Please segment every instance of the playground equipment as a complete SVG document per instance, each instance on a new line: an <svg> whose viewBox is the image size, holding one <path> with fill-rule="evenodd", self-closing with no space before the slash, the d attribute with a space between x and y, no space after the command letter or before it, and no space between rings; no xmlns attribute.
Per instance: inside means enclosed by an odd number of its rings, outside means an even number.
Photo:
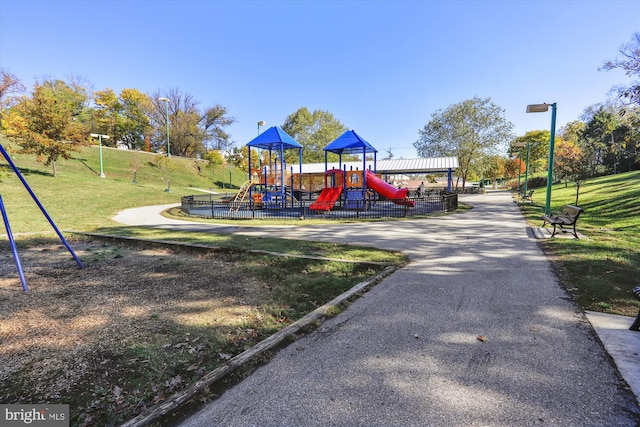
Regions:
<svg viewBox="0 0 640 427"><path fill-rule="evenodd" d="M342 154L362 154L363 166L361 170L332 169L325 171L325 187L316 201L310 205L310 210L321 211L331 210L342 196L342 206L346 209L366 209L373 200L369 189L401 206L414 207L414 202L407 198L408 188L397 189L376 176L374 172L366 168L367 153L373 153L373 165L375 169L377 150L353 131L351 130L346 132L325 147L325 170L329 152L339 154L340 164L342 166ZM330 177L332 185L328 185L328 177Z"/></svg>
<svg viewBox="0 0 640 427"><path fill-rule="evenodd" d="M365 209L375 200L367 189L371 190L396 204L411 207L415 205L414 201L407 199L408 189L404 188L398 189L387 183L369 170L365 170L365 174L360 170L350 170L332 169L325 172L325 187L321 192L317 200L309 206L309 210L320 211L327 211L332 209L343 195L343 206L347 209Z"/></svg>
<svg viewBox="0 0 640 427"><path fill-rule="evenodd" d="M285 150L294 149L298 150L298 156L300 160L300 175L302 160L302 146L279 127L275 126L266 130L247 144L250 153L252 148L266 151L267 166L262 164L263 156L259 155L260 163L258 169L253 169L251 163L251 155L249 155L249 172L251 181L257 181L256 187L257 195L254 195L253 186L249 186L249 205L252 210L258 202L260 207L265 207L269 209L281 209L286 206L287 200L294 201L292 171L287 177Z"/></svg>
<svg viewBox="0 0 640 427"><path fill-rule="evenodd" d="M235 211L237 212L241 203L245 201L250 192L251 186L256 184L258 181L250 180L243 183L238 192L233 199L231 204L230 211Z"/></svg>
<svg viewBox="0 0 640 427"><path fill-rule="evenodd" d="M84 266L55 224L26 181L7 153L2 145L0 143L0 153L9 164L33 199L52 227L62 242L71 254L80 268L84 268ZM5 227L21 282L24 293L29 291L28 286L24 274L10 226L8 218L3 201L0 195L0 210L2 214Z"/></svg>
<svg viewBox="0 0 640 427"><path fill-rule="evenodd" d="M401 205L413 207L415 205L414 201L408 199L408 188L402 188L398 189L387 183L368 170L366 172L366 183L367 187L375 191L379 194L390 200L394 203Z"/></svg>

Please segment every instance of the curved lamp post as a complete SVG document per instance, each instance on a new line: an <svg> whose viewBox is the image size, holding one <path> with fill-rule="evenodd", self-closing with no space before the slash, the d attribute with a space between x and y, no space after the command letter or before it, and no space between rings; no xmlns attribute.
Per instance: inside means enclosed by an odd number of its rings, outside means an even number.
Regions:
<svg viewBox="0 0 640 427"><path fill-rule="evenodd" d="M550 210L551 190L553 174L554 148L555 135L556 117L556 103L548 104L544 103L542 104L533 104L527 105L526 112L530 113L547 112L549 107L552 107L551 126L550 141L548 163L548 172L546 194L545 214L550 214Z"/></svg>
<svg viewBox="0 0 640 427"><path fill-rule="evenodd" d="M170 100L166 97L162 97L157 99L160 101L164 101L166 105L166 129L167 149L167 156L171 158L170 148L169 127L169 116L168 105Z"/></svg>

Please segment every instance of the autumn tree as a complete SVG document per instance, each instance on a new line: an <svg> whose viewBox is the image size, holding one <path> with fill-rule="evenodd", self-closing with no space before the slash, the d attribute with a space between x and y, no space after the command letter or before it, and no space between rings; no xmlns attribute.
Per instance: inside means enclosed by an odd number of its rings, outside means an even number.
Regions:
<svg viewBox="0 0 640 427"><path fill-rule="evenodd" d="M497 185L498 180L506 176L506 159L499 155L491 155L486 158L485 165L484 173L482 178L489 178L493 183Z"/></svg>
<svg viewBox="0 0 640 427"><path fill-rule="evenodd" d="M524 136L518 136L511 142L509 152L519 152L519 157L525 164L526 169L526 160L527 144L529 148L529 173L545 170L547 166L549 149L550 135L550 130L536 130L532 131L526 132Z"/></svg>
<svg viewBox="0 0 640 427"><path fill-rule="evenodd" d="M12 104L10 95L22 92L26 89L18 78L7 70L0 69L0 131L2 128L2 115L4 110Z"/></svg>
<svg viewBox="0 0 640 427"><path fill-rule="evenodd" d="M227 109L219 104L203 110L198 109L199 103L192 95L182 92L177 89L172 89L167 94L163 95L158 92L150 96L151 104L147 112L152 126L154 130L153 141L154 149L163 151L170 150L171 154L188 157L202 156L210 149L227 149L230 145L229 136L224 129L235 122L234 118L227 116ZM166 130L167 108L169 119L169 147L166 146ZM167 104L159 99L169 99ZM213 147L208 147L210 142Z"/></svg>
<svg viewBox="0 0 640 427"><path fill-rule="evenodd" d="M606 61L601 70L607 70L620 69L624 71L627 76L638 78L640 75L640 32L637 32L632 35L631 41L621 46L619 50L619 56L613 60ZM630 103L640 107L640 81L636 80L627 86L620 86L615 89L621 99L625 100Z"/></svg>
<svg viewBox="0 0 640 427"><path fill-rule="evenodd" d="M504 164L505 175L511 179L517 179L519 175L525 172L525 163L518 157L516 158L511 158L506 160Z"/></svg>
<svg viewBox="0 0 640 427"><path fill-rule="evenodd" d="M61 80L47 80L41 83L36 83L30 97L25 96L10 109L5 121L6 133L9 138L17 142L22 153L36 154L39 161L43 161L46 166L53 165L53 175L57 176L55 161L59 158L69 159L72 151L77 151L80 146L88 141L88 131L79 119L88 99L87 91L75 88Z"/></svg>
<svg viewBox="0 0 640 427"><path fill-rule="evenodd" d="M145 143L145 136L149 135L150 127L149 119L146 113L150 108L151 102L147 95L142 93L136 89L123 89L118 96L111 88L100 91L94 92L94 99L95 107L91 113L91 132L106 134L112 138L105 143L115 146L119 143L125 145L131 149L144 149Z"/></svg>
<svg viewBox="0 0 640 427"><path fill-rule="evenodd" d="M315 110L311 112L305 107L301 107L295 112L288 116L281 128L295 140L303 146L302 154L304 163L310 163L325 162L325 157L324 147L344 133L348 129L329 112L321 110ZM292 152L285 153L285 159L291 163L295 163L299 162L298 153L294 150L287 150ZM329 160L334 162L338 158L336 154L331 154ZM343 160L348 160L343 156Z"/></svg>
<svg viewBox="0 0 640 427"><path fill-rule="evenodd" d="M581 149L579 145L571 141L558 138L555 145L554 152L554 173L561 178L565 180L565 186L567 186L569 181L573 181L576 185L576 196L575 205L578 206L579 194L581 185L591 174L591 164L589 161L587 153Z"/></svg>
<svg viewBox="0 0 640 427"><path fill-rule="evenodd" d="M431 119L419 133L419 139L413 144L420 157L457 156L459 164L457 172L458 177L462 179L462 187L473 172L480 174L489 169L490 165L489 158L500 151L506 151L506 145L512 138L512 131L513 125L504 117L504 110L492 102L490 98L481 98L475 97L450 106L444 110L439 110L432 114Z"/></svg>

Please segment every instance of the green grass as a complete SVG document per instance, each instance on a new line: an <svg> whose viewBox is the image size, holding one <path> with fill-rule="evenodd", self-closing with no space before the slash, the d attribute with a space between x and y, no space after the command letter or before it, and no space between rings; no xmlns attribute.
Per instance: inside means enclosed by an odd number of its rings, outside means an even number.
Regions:
<svg viewBox="0 0 640 427"><path fill-rule="evenodd" d="M139 227L115 227L95 230L100 233L139 239L195 244L240 251L246 251L249 245L251 250L297 255L306 255L336 259L355 261L396 264L400 264L409 260L406 255L396 252L373 248L339 244L335 243L306 241L263 237L249 237L240 235L174 231Z"/></svg>
<svg viewBox="0 0 640 427"><path fill-rule="evenodd" d="M116 225L109 219L121 210L132 207L159 204L179 203L182 195L203 194L196 189L213 190L222 194L236 192L238 187L247 179L245 172L235 169L231 170L231 189L229 185L229 167L220 167L213 171L206 162L193 159L160 156L150 153L103 148L103 168L106 178L100 178L99 151L97 147L85 147L73 154L71 159L57 161L57 177L53 176L51 166L47 167L36 161L35 156L11 153L9 144L0 136L0 142L11 155L12 159L37 197L60 229L74 229L86 231ZM38 233L52 230L50 225L16 175L4 160L0 160L0 190L12 228L13 233ZM137 168L134 181L134 167Z"/></svg>
<svg viewBox="0 0 640 427"><path fill-rule="evenodd" d="M578 203L584 210L577 223L577 229L588 239L551 239L541 242L542 247L554 262L568 290L573 294L578 305L583 309L633 316L637 315L640 305L630 291L635 287L640 286L640 171L607 176L588 180L581 186ZM560 210L564 204L576 204L576 186L559 184L552 187L551 208L554 212ZM541 216L544 209L544 198L538 197L538 203L520 205L531 225L539 227L542 223Z"/></svg>
<svg viewBox="0 0 640 427"><path fill-rule="evenodd" d="M214 189L220 193L233 192L246 180L246 173L232 169L232 189L224 188L222 182L228 187L229 169L223 168L215 173L202 162L191 159L169 158L146 153L103 149L104 179L99 177L99 153L97 147L85 147L70 159L57 162L57 177L52 176L52 169L37 162L34 156L14 154L12 159L59 229L99 233L135 238L190 243L229 249L215 254L216 260L226 262L223 271L216 270L215 277L240 278L262 290L260 294L238 295L238 299L258 298L250 307L241 302L226 319L221 313L214 328L205 312L200 319L195 311L190 311L193 325L183 325L171 318L172 312L154 312L137 322L151 325L152 334L124 338L109 334L113 342L100 341L111 355L108 376L97 370L72 392L60 398L72 406L72 425L78 425L91 416L96 426L125 421L137 413L137 405L151 406L215 369L228 359L289 324L358 283L370 278L386 267L369 262L399 265L408 259L401 253L338 244L208 233L182 232L123 226L110 220L121 210L138 206L179 203L182 195L197 194L197 189ZM15 174L4 161L0 160L0 190L13 232L20 247L48 245L58 241L48 222ZM122 264L133 251L113 245L104 245L82 260L95 269L104 264L107 272L116 269L109 264L115 259ZM26 396L35 401L41 400L25 376L16 376L5 384L5 395L16 401ZM268 255L244 252L248 248L264 251L306 255L363 262L343 262ZM155 289L166 270L182 270L181 265L168 263L153 271ZM133 279L128 292L134 294L146 286ZM207 279L199 295L209 295L208 289L213 279ZM57 375L54 371L49 377L37 381L55 384ZM235 285L232 279L221 279L217 287ZM59 299L51 299L52 313L63 303ZM130 276L140 270L139 264L126 269ZM200 264L207 258L203 255L189 262ZM184 258L162 255L177 262L187 262ZM10 296L17 299L23 296L17 288ZM82 280L76 284L78 292L86 289ZM133 163L137 163L136 182L133 182ZM71 235L71 246L83 239ZM8 247L6 239L0 239L0 247ZM338 313L343 307L334 307L330 313ZM170 178L172 192L165 192ZM184 286L184 278L178 277L180 286ZM89 354L90 362L99 356ZM198 344L180 346L187 341ZM164 343L173 344L167 350Z"/></svg>

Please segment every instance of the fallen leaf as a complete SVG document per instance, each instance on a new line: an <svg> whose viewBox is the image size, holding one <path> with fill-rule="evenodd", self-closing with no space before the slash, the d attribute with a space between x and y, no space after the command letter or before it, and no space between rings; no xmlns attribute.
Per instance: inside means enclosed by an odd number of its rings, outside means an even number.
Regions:
<svg viewBox="0 0 640 427"><path fill-rule="evenodd" d="M487 341L487 338L486 337L482 335L478 335L477 338L479 341L483 342Z"/></svg>

